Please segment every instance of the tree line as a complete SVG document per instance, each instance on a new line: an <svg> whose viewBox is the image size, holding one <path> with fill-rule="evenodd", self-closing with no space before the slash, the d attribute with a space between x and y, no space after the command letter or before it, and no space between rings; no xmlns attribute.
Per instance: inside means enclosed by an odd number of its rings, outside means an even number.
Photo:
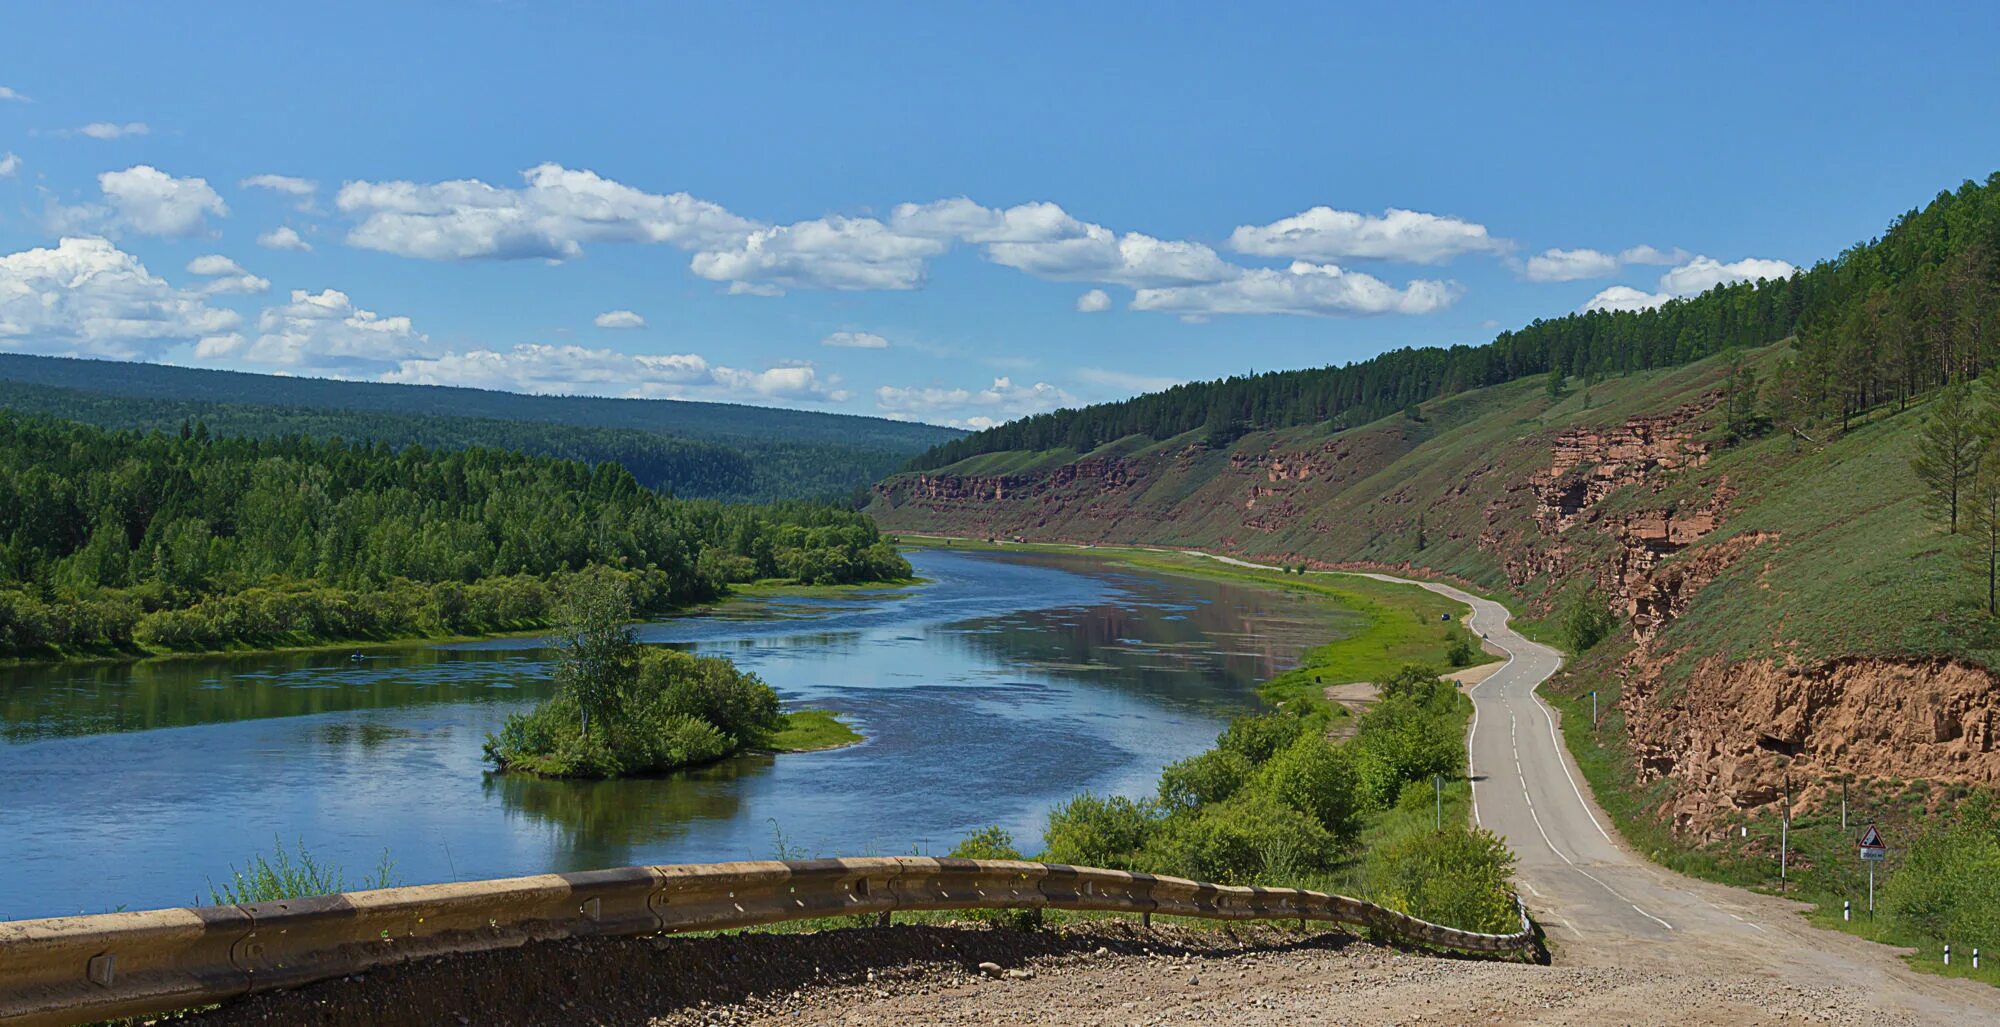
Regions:
<svg viewBox="0 0 2000 1027"><path fill-rule="evenodd" d="M553 594L568 576L596 566L617 573L640 608L656 610L715 597L730 583L768 578L830 584L906 577L910 568L864 516L831 505L796 501L757 506L672 498L646 487L617 463L590 464L480 447L443 451L298 436L217 438L196 425L177 432L110 431L76 422L0 411L0 655L98 651L189 650L530 628L548 624Z"/></svg>
<svg viewBox="0 0 2000 1027"><path fill-rule="evenodd" d="M935 446L909 463L912 470L934 469L989 451L1070 449L1080 453L1132 434L1162 440L1200 429L1207 444L1222 445L1248 431L1324 423L1341 430L1461 392L1535 376L1598 378L1687 363L1727 351L1797 337L1797 351L1772 377L1776 416L1783 423L1848 419L1884 403L1905 403L1918 394L1993 367L2000 349L2000 172L1979 183L1970 181L1895 219L1883 235L1783 279L1720 285L1702 294L1640 311L1589 311L1531 323L1478 346L1404 348L1341 366L1243 376L1188 384L1126 400L1027 417Z"/></svg>
<svg viewBox="0 0 2000 1027"><path fill-rule="evenodd" d="M450 415L318 408L202 399L137 397L0 379L0 407L66 418L114 429L174 431L198 424L211 435L269 438L302 435L403 448L460 449L472 447L511 450L591 464L617 462L646 487L684 497L759 502L792 497L840 497L897 469L916 447L829 441L737 438L713 440L631 428Z"/></svg>

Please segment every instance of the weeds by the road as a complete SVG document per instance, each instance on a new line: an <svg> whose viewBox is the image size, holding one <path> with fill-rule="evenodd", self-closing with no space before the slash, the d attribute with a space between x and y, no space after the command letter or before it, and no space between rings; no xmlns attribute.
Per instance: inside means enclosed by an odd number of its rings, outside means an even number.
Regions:
<svg viewBox="0 0 2000 1027"><path fill-rule="evenodd" d="M300 842L295 856L287 850L281 840L275 840L272 855L254 854L242 868L231 867L231 876L220 885L210 882L211 904L218 905L259 903L361 890L395 887L394 864L385 848L374 874L357 881L351 890L341 867L321 862Z"/></svg>

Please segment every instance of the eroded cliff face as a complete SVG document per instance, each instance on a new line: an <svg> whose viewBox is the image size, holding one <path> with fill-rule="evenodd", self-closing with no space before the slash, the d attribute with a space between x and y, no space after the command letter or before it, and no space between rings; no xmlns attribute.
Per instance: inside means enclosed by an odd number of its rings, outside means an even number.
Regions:
<svg viewBox="0 0 2000 1027"><path fill-rule="evenodd" d="M1843 660L1812 667L1792 667L1765 660L1728 665L1708 660L1670 692L1659 673L1641 674L1627 684L1623 707L1642 784L1671 778L1677 787L1665 813L1680 833L1713 841L1728 814L1782 802L1786 769L1790 770L1795 803L1806 803L1828 789L1837 790L1840 774L1895 780L1933 779L2000 787L2000 683L1983 669L1955 663Z"/></svg>

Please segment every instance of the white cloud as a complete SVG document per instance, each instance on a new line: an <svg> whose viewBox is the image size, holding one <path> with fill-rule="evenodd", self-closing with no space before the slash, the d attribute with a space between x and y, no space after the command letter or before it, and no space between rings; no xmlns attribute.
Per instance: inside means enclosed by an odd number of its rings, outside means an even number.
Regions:
<svg viewBox="0 0 2000 1027"><path fill-rule="evenodd" d="M93 122L73 130L75 134L98 140L113 140L130 136L142 136L150 133L150 127L142 122L115 123L109 122Z"/></svg>
<svg viewBox="0 0 2000 1027"><path fill-rule="evenodd" d="M21 159L11 151L0 155L0 178L11 177L17 172L21 165Z"/></svg>
<svg viewBox="0 0 2000 1027"><path fill-rule="evenodd" d="M280 226L258 236L257 241L258 245L272 249L302 251L309 251L313 248L290 226Z"/></svg>
<svg viewBox="0 0 2000 1027"><path fill-rule="evenodd" d="M1649 245L1637 245L1619 252L1618 259L1625 264L1672 265L1686 261L1689 256L1687 251L1678 247L1664 251Z"/></svg>
<svg viewBox="0 0 2000 1027"><path fill-rule="evenodd" d="M1226 280L1244 273L1244 269L1222 260L1211 248L1201 243L1163 240L1132 231L1120 236L1103 227L1091 224L1077 237L1044 242L999 242L987 247L988 260L1041 277L1055 280L1108 282L1136 287L1198 284Z"/></svg>
<svg viewBox="0 0 2000 1027"><path fill-rule="evenodd" d="M319 182L301 177L265 173L240 180L239 187L266 190L292 197L298 210L311 213L317 213L315 201Z"/></svg>
<svg viewBox="0 0 2000 1027"><path fill-rule="evenodd" d="M1618 311L1633 311L1650 309L1661 305L1674 298L1670 293L1650 293L1629 286L1617 285L1603 289L1592 297L1582 308L1586 312L1595 310Z"/></svg>
<svg viewBox="0 0 2000 1027"><path fill-rule="evenodd" d="M1623 311L1651 309L1672 299L1696 296L1716 286L1766 279L1776 280L1789 277L1796 269L1792 264L1778 259L1747 258L1726 264L1705 256L1695 256L1690 260L1665 272L1659 279L1659 291L1654 293L1623 285L1609 287L1597 293L1583 306L1582 311L1602 310Z"/></svg>
<svg viewBox="0 0 2000 1027"><path fill-rule="evenodd" d="M927 260L945 251L949 244L938 239L897 233L873 218L829 217L754 230L726 244L695 253L689 266L700 277L751 287L733 290L769 296L775 290L795 287L843 290L904 290L916 288L924 281Z"/></svg>
<svg viewBox="0 0 2000 1027"><path fill-rule="evenodd" d="M1046 381L1024 386L1015 385L1009 377L997 377L989 388L975 391L962 388L882 386L876 390L877 406L893 418L932 420L942 417L950 425L977 429L987 427L1025 415L1076 405L1076 398Z"/></svg>
<svg viewBox="0 0 2000 1027"><path fill-rule="evenodd" d="M291 369L323 371L340 374L396 367L401 362L435 353L426 334L416 330L408 316L383 316L355 306L347 294L331 288L315 294L304 290L292 290L289 303L265 309L259 317L257 336L227 335L202 340L196 355L209 359L227 359Z"/></svg>
<svg viewBox="0 0 2000 1027"><path fill-rule="evenodd" d="M610 329L633 329L645 327L646 322L643 317L633 311L620 309L601 313L594 318L595 327Z"/></svg>
<svg viewBox="0 0 2000 1027"><path fill-rule="evenodd" d="M1005 209L988 208L962 197L925 204L902 203L894 209L888 225L894 230L904 234L982 244L1005 242L1042 242L1081 235L1086 226L1072 217L1058 205L1045 202L1028 203Z"/></svg>
<svg viewBox="0 0 2000 1027"><path fill-rule="evenodd" d="M1249 269L1237 278L1212 284L1137 290L1131 309L1167 312L1194 319L1217 314L1366 315L1390 313L1428 314L1454 303L1461 290L1454 283L1431 280L1414 280L1401 290L1365 273L1344 270L1334 264L1318 265L1298 260L1285 269Z"/></svg>
<svg viewBox="0 0 2000 1027"><path fill-rule="evenodd" d="M535 393L755 401L766 400L846 400L847 393L832 388L809 363L790 363L758 371L712 365L698 354L634 354L608 349L530 343L517 345L507 350L479 349L405 361L380 376L382 380L418 384L455 385Z"/></svg>
<svg viewBox="0 0 2000 1027"><path fill-rule="evenodd" d="M55 248L37 248L0 256L0 349L130 359L155 353L161 345L231 330L241 322L234 311L209 307L198 293L179 290L147 271L138 259L102 238L63 238Z"/></svg>
<svg viewBox="0 0 2000 1027"><path fill-rule="evenodd" d="M203 295L260 293L268 290L270 283L267 279L249 273L233 260L223 255L212 254L196 257L188 263L186 270L190 273L212 279L199 290Z"/></svg>
<svg viewBox="0 0 2000 1027"><path fill-rule="evenodd" d="M1567 250L1552 248L1527 259L1523 274L1529 281L1544 282L1562 282L1602 277L1615 273L1620 267L1619 257L1593 249L1584 248Z"/></svg>
<svg viewBox="0 0 2000 1027"><path fill-rule="evenodd" d="M884 337L876 333L851 331L836 331L824 337L821 341L822 346L841 348L868 349L885 349L889 347L889 341Z"/></svg>
<svg viewBox="0 0 2000 1027"><path fill-rule="evenodd" d="M296 197L307 197L313 195L318 187L318 182L300 177L266 173L245 178L239 182L239 187L264 189L282 193Z"/></svg>
<svg viewBox="0 0 2000 1027"><path fill-rule="evenodd" d="M11 88L4 86L0 86L0 101L26 102L32 102L29 97Z"/></svg>
<svg viewBox="0 0 2000 1027"><path fill-rule="evenodd" d="M1185 383L1188 379L1182 378L1139 374L1109 369L1082 367L1077 370L1077 376L1085 381L1133 392L1157 392Z"/></svg>
<svg viewBox="0 0 2000 1027"><path fill-rule="evenodd" d="M227 216L227 206L202 177L176 178L148 165L137 165L126 170L99 174L98 179L104 195L123 223L144 234L173 237L183 237L206 232L206 215Z"/></svg>
<svg viewBox="0 0 2000 1027"><path fill-rule="evenodd" d="M523 189L499 188L477 180L458 180L432 184L354 181L341 186L335 201L340 210L363 219L348 235L350 244L411 257L438 260L541 258L564 259L580 255L584 243L617 241L673 244L691 248L724 244L760 227L716 205L684 194L654 195L599 176L549 163L526 170Z"/></svg>
<svg viewBox="0 0 2000 1027"><path fill-rule="evenodd" d="M1291 257L1325 262L1351 258L1383 259L1426 264L1442 263L1462 254L1480 252L1503 253L1509 244L1489 235L1485 226L1457 218L1395 208L1377 216L1319 206L1263 226L1243 225L1233 231L1228 245L1238 252L1270 257Z"/></svg>
<svg viewBox="0 0 2000 1027"><path fill-rule="evenodd" d="M1696 295L1718 285L1731 284L1762 279L1786 279L1796 270L1789 262L1773 259L1747 258L1726 265L1705 256L1698 257L1663 274L1660 280L1661 290L1683 296Z"/></svg>
<svg viewBox="0 0 2000 1027"><path fill-rule="evenodd" d="M1103 289L1091 289L1082 294L1076 301L1075 307L1079 312L1090 313L1104 312L1111 308L1112 302L1108 294Z"/></svg>

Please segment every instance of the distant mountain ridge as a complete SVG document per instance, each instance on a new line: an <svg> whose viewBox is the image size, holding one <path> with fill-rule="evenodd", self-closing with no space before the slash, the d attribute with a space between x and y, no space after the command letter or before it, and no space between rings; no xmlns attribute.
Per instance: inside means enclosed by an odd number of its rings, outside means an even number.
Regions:
<svg viewBox="0 0 2000 1027"><path fill-rule="evenodd" d="M437 449L494 448L586 462L619 464L648 486L685 497L757 502L845 496L890 472L932 443L962 434L954 429L868 417L675 400L632 400L522 395L473 389L294 378L122 362L0 354L0 408L67 418L113 429L175 431L198 422L214 435L270 438L291 435Z"/></svg>

